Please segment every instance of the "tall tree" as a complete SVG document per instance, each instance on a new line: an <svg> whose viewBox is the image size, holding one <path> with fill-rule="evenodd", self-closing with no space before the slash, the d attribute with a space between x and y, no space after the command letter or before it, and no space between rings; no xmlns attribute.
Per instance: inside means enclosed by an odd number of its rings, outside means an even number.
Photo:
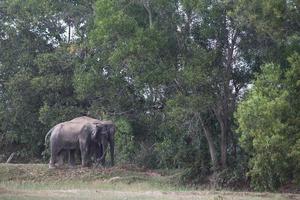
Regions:
<svg viewBox="0 0 300 200"><path fill-rule="evenodd" d="M44 134L48 128L56 122L65 120L74 115L80 113L80 109L75 108L75 106L81 107L81 102L77 101L72 83L73 73L76 63L82 60L82 48L78 45L63 45L68 41L64 39L66 29L64 21L67 8L61 5L68 2L43 0L41 1L23 1L16 0L12 1L1 1L0 13L1 17L0 22L1 29L0 46L0 65L1 95L0 100L2 117L1 118L1 133L7 145L12 148L8 151L17 151L21 154L27 153L31 155L39 156L43 148L43 140ZM68 11L73 13L77 10L80 14L74 21L75 33L77 40L85 41L88 23L92 12L84 13L83 11L89 10L93 1L86 1L86 9L83 9L82 1L80 2L69 2L74 7L68 8ZM30 141L35 140L36 145L33 149Z"/></svg>
<svg viewBox="0 0 300 200"><path fill-rule="evenodd" d="M2 27L1 32L0 45L1 49L0 53L1 99L0 97L2 115L1 120L1 133L9 147L19 150L23 148L29 151L18 151L22 154L28 153L36 155L43 146L41 139L43 136L40 132L42 127L38 120L38 112L41 102L39 97L31 84L31 80L37 73L37 67L33 61L39 53L49 52L53 50L53 46L61 40L60 34L62 33L62 29L58 25L58 21L53 17L52 6L48 1L17 1L1 1L0 13L3 17L0 22ZM32 139L37 145L32 148Z"/></svg>
<svg viewBox="0 0 300 200"><path fill-rule="evenodd" d="M299 64L299 41L300 37L298 20L299 16L299 6L296 1L267 1L269 0L257 1L239 1L235 11L240 16L238 20L240 24L254 27L257 34L264 38L262 42L271 44L271 48L262 48L262 45L257 46L256 50L262 53L262 61L267 64L263 65L261 74L256 76L256 80L254 81L249 93L239 106L236 117L239 123L239 128L241 135L240 139L246 152L250 154L250 160L249 162L250 170L249 174L251 178L253 187L262 190L274 190L288 182L297 180L298 166L294 161L298 158L297 144L299 127L296 122L298 118L297 100L295 98L296 93ZM245 7L250 8L245 11Z"/></svg>
<svg viewBox="0 0 300 200"><path fill-rule="evenodd" d="M249 40L246 36L247 32L239 26L231 16L231 13L234 9L234 2L224 2L206 1L202 2L194 1L181 1L182 7L180 11L183 21L180 27L180 33L183 43L181 54L181 69L177 74L182 78L178 80L179 90L183 89L184 95L187 101L194 101L190 104L192 113L197 117L190 118L200 122L194 124L199 124L207 139L209 146L213 168L217 169L219 166L223 169L227 167L227 158L230 147L235 153L236 143L236 137L232 134L233 116L236 107L237 101L242 89L247 83L252 72L253 64L247 61L244 56L244 45ZM220 150L220 160L218 156L217 150ZM214 132L217 132L217 137L214 137ZM216 141L218 137L220 140Z"/></svg>

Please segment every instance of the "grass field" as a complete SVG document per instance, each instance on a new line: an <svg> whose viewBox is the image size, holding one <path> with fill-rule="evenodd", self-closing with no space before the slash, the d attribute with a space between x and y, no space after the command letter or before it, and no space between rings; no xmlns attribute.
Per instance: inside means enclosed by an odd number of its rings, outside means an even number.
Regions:
<svg viewBox="0 0 300 200"><path fill-rule="evenodd" d="M175 185L174 174L158 171L153 171L145 170L132 166L121 166L103 169L81 168L70 169L66 168L62 169L48 169L48 166L43 164L0 164L0 200L37 199L59 199L70 200L76 199L80 200L87 199L116 200L210 200L256 200L260 199L265 200L300 199L300 194L259 193L247 192L216 191L212 190L197 190L192 188Z"/></svg>

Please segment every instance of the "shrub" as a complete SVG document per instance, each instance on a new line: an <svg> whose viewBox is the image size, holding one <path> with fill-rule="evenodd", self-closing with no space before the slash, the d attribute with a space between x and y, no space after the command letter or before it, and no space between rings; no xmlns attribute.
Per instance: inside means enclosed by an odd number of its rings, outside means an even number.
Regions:
<svg viewBox="0 0 300 200"><path fill-rule="evenodd" d="M134 137L131 125L127 119L125 118L120 118L115 121L117 129L115 137L116 156L117 162L124 163L134 160L135 154L135 150L136 148L134 142Z"/></svg>

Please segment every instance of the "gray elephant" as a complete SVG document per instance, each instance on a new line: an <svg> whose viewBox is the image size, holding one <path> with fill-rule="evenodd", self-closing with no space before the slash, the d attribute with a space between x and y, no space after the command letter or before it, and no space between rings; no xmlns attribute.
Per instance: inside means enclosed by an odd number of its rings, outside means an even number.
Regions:
<svg viewBox="0 0 300 200"><path fill-rule="evenodd" d="M105 157L106 157L108 142L110 146L111 164L113 167L114 163L114 137L116 129L116 128L115 124L111 121L103 121L89 117L85 116L81 116L83 117L79 117L72 119L74 120L70 120L70 122L74 122L84 124L88 123L105 126L107 133L105 134L99 134L97 139L98 143L98 145L93 144L91 145L95 148L95 152L96 156L102 164L103 165L105 165Z"/></svg>
<svg viewBox="0 0 300 200"><path fill-rule="evenodd" d="M45 140L46 140L48 135L51 134L50 139L50 144L51 156L49 164L49 168L54 168L61 153L65 151L69 152L69 164L74 166L75 162L75 152L78 148L81 153L82 166L88 166L90 150L92 142L97 143L106 138L108 134L108 129L105 124L82 123L67 121L69 122L64 122L57 125L50 130L46 135Z"/></svg>
<svg viewBox="0 0 300 200"><path fill-rule="evenodd" d="M114 166L114 144L115 146L114 139L116 130L116 126L115 125L112 121L108 120L109 121L101 121L102 123L106 128L107 133L107 137L104 138L108 139L104 142L102 142L102 147L103 145L102 151L103 155L101 159L102 165L105 165L105 159L107 151L107 142L109 143L110 147L111 161L111 165Z"/></svg>

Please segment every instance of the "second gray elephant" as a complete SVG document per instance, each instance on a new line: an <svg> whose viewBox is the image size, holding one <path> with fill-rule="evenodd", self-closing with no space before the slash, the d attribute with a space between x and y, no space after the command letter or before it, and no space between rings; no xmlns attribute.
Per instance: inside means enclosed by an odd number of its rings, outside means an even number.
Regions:
<svg viewBox="0 0 300 200"><path fill-rule="evenodd" d="M105 159L107 151L108 143L110 147L111 164L113 167L114 163L114 140L116 128L115 124L112 121L108 120L100 120L85 116L81 116L83 117L78 117L71 120L69 121L72 122L76 122L82 124L87 124L89 123L100 126L104 126L106 129L106 133L104 134L98 134L97 143L98 144L92 144L92 145L95 149L95 153L98 160L103 164L101 165L105 165Z"/></svg>

